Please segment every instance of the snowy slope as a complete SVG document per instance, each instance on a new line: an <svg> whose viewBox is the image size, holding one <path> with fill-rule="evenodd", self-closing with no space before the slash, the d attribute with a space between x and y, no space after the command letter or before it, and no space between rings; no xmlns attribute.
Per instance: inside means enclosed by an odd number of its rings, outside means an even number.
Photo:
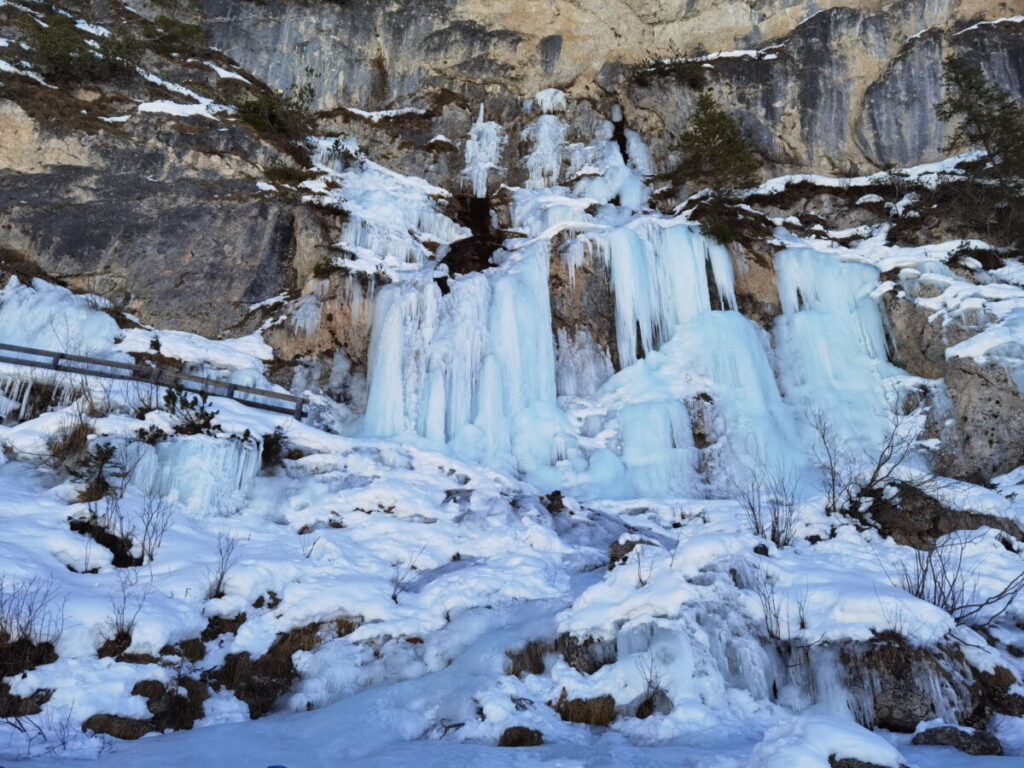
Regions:
<svg viewBox="0 0 1024 768"><path fill-rule="evenodd" d="M310 200L347 211L338 260L354 280L381 280L359 297L372 320L365 410L358 412L312 392L318 410L307 424L212 397L215 425L190 434L159 391L96 380L48 381L14 365L1 369L0 560L6 590L39 580L53 597L43 612L63 629L49 636L56 658L4 677L1 693L24 699L50 691L30 721L0 718L0 757L56 766L87 757L106 765L441 765L561 765L828 766L831 756L882 765L1014 765L1020 758L964 758L945 748L912 746L909 734L872 733L861 726L883 721L885 669L870 661L880 646L907 656L936 722L960 723L975 715L974 677L1010 675L999 695L1019 697L1021 601L998 600L979 612L988 634L904 588L921 552L884 535L861 516L830 513L815 462L820 414L849 455L876 456L896 411L913 441L925 408L906 397L923 383L891 364L880 300L882 274L894 269L935 289L923 302L939 316L982 325L981 332L947 353L998 360L1019 371L1021 289L1012 263L995 283L969 282L941 264L955 244L916 249L890 248L874 233L850 247L781 230L774 268L783 312L768 331L738 312L732 256L685 217L647 208L649 160L634 133L624 159L607 121L588 144L568 143L558 93L542 92L525 138L534 147L524 188L510 189L511 236L483 271L452 277L437 254L470 233L446 213L447 191L387 170L349 145L318 139L316 179L303 183ZM141 326L121 329L99 301L38 280L28 285L14 278L0 292L0 342L121 359L157 352L207 376L268 388L272 352L259 333L222 341ZM605 269L611 289L618 372L593 348L566 349L551 331L551 259L563 259L572 276L586 258ZM969 599L983 601L1021 574L1021 541L986 525L958 549ZM1011 472L994 490L938 479L927 490L947 506L1018 522L1020 478ZM784 537L752 531L742 491L765 472L793 479ZM51 455L77 424L88 434L87 450L112 445L111 494L88 501L88 483ZM191 732L124 742L96 733L151 720L163 699L149 694L152 684L178 704L202 688ZM482 113L466 142L465 178L474 193L485 192L505 138ZM261 699L226 669L273 656L280 687ZM893 500L927 465L916 449L876 488L853 487ZM113 528L120 519L136 529L129 568L83 524ZM171 523L150 559L137 541L148 511L161 504ZM1008 753L1024 754L1024 720L1005 713L994 723ZM515 750L495 746L510 726L537 730L547 744ZM132 618L126 645L109 654L120 604ZM605 718L568 716L574 701L603 702ZM708 445L695 442L698 403L707 403ZM269 461L275 428L283 432L283 458Z"/></svg>

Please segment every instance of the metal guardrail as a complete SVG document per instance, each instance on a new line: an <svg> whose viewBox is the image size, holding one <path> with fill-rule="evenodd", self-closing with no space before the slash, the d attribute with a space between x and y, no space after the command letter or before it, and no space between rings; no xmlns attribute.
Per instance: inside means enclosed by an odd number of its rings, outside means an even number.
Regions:
<svg viewBox="0 0 1024 768"><path fill-rule="evenodd" d="M43 350L0 343L0 364L10 364L76 375L142 382L155 386L173 387L178 386L192 393L226 397L252 407L290 415L301 421L306 415L304 397L240 385L185 373L173 367L144 362L126 363L47 350ZM268 403L244 397L246 395L271 400L281 404ZM42 359L27 359L10 355L5 352Z"/></svg>

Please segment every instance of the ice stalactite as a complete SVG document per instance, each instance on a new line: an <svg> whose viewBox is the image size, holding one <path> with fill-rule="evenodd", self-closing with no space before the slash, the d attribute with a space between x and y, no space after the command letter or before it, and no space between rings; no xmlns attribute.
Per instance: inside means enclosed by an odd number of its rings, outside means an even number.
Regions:
<svg viewBox="0 0 1024 768"><path fill-rule="evenodd" d="M527 188L534 189L552 186L558 182L563 158L563 150L566 138L566 127L560 118L552 114L542 114L522 132L525 139L532 142L532 150L526 161L529 177L526 183Z"/></svg>
<svg viewBox="0 0 1024 768"><path fill-rule="evenodd" d="M187 437L179 437L150 446L140 443L131 444L139 453L130 481L145 492L165 498L197 512L212 513L232 506L234 495L255 477L260 467L260 450L251 441L227 440L201 435Z"/></svg>
<svg viewBox="0 0 1024 768"><path fill-rule="evenodd" d="M512 256L505 268L467 275L451 281L449 294L443 296L433 281L386 286L379 293L370 348L369 390L364 430L373 435L418 435L436 445L448 444L460 455L505 466L537 467L553 463L551 432L562 421L555 405L555 364L547 285L549 257L547 242L541 241Z"/></svg>
<svg viewBox="0 0 1024 768"><path fill-rule="evenodd" d="M731 257L722 246L703 237L691 224L643 216L628 225L590 236L589 241L608 266L615 300L616 336L620 364L626 367L667 340L682 322L712 309L708 283L707 262L711 262L713 276L724 308L736 308Z"/></svg>
<svg viewBox="0 0 1024 768"><path fill-rule="evenodd" d="M489 173L500 168L500 155L506 139L499 123L484 121L484 105L480 104L479 117L470 130L470 135L466 142L465 151L466 164L464 174L469 180L474 198L487 198Z"/></svg>
<svg viewBox="0 0 1024 768"><path fill-rule="evenodd" d="M783 312L774 325L779 377L788 400L800 411L823 413L845 441L867 448L877 442L885 428L886 393L884 382L900 372L888 363L885 332L877 301L871 294L878 282L878 268L860 263L840 261L836 256L807 248L789 248L776 255L777 281Z"/></svg>
<svg viewBox="0 0 1024 768"><path fill-rule="evenodd" d="M330 187L320 180L310 183L311 198L346 212L336 247L347 254L346 267L351 271L374 272L378 266L394 271L408 271L430 261L438 244L447 244L470 235L469 231L444 214L439 202L450 198L449 192L419 179L392 171L361 156L354 142L347 142L339 149L338 142L322 140L313 148L313 165L330 173L337 184Z"/></svg>

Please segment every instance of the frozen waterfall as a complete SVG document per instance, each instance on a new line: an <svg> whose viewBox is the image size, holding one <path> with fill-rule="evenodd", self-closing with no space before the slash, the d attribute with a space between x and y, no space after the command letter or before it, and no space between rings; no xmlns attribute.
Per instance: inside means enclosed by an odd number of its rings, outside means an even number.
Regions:
<svg viewBox="0 0 1024 768"><path fill-rule="evenodd" d="M686 218L651 211L642 170L650 164L639 137L630 132L630 163L623 158L609 122L599 126L592 144L568 144L560 100L548 93L540 104L542 113L523 132L533 149L525 164L526 187L511 189L512 228L524 236L510 239L485 271L445 278L425 270L380 289L376 297L368 366L368 399L362 429L365 435L408 440L526 477L543 488L562 488L583 496L698 496L723 492L722 483L758 467L785 469L811 479L809 414L821 411L842 425L842 438L867 447L885 429L886 380L899 372L887 362L886 340L875 296L878 269L806 247L781 250L776 259L777 286L783 311L767 331L737 311L733 257L726 247L706 237ZM572 286L583 263L606 274L614 323L614 351L599 345L587 329L552 328L551 260L562 259ZM466 144L466 172L476 196L486 195L488 171L499 166L503 135L481 113ZM613 351L620 369L612 370Z"/></svg>

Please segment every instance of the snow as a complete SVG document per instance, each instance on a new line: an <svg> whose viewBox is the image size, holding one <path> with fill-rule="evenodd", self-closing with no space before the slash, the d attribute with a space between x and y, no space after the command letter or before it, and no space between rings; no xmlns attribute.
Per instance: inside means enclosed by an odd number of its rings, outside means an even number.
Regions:
<svg viewBox="0 0 1024 768"><path fill-rule="evenodd" d="M886 768L900 768L905 762L901 754L881 737L854 724L820 716L802 716L792 718L769 731L755 749L748 763L748 768L828 768L832 757L838 760L852 759Z"/></svg>
<svg viewBox="0 0 1024 768"><path fill-rule="evenodd" d="M82 19L76 19L75 26L91 35L98 37L106 37L110 35L110 31L104 27L92 24Z"/></svg>
<svg viewBox="0 0 1024 768"><path fill-rule="evenodd" d="M986 21L978 22L955 33L954 36L964 34L970 31L979 29L986 26L1005 24L1020 24L1024 23L1024 16L1015 16L1011 17L1007 17Z"/></svg>
<svg viewBox="0 0 1024 768"><path fill-rule="evenodd" d="M367 111L353 107L344 107L345 111L375 123L385 120L405 116L411 116L426 115L427 111L423 109L409 107L378 111Z"/></svg>
<svg viewBox="0 0 1024 768"><path fill-rule="evenodd" d="M30 414L27 396L44 380L13 366L0 372L0 561L6 578L47 577L67 600L57 661L4 680L18 694L54 688L41 717L69 723L71 743L62 755L0 731L0 755L51 767L98 755L103 765L450 765L827 766L831 755L883 765L958 765L949 751L915 747L860 727L874 719L876 673L853 673L844 656L895 632L923 651L944 647L978 670L1021 664L940 608L901 589L891 576L913 566L919 553L844 515L827 515L814 461L813 415L824 415L852 456L872 456L902 391L922 383L892 365L880 303L887 290L902 290L939 320L978 331L949 352L1019 369L1023 295L1015 261L976 284L946 266L959 242L907 248L886 245L884 231L823 232L804 237L779 229L774 271L782 311L767 330L739 312L735 284L744 266L685 217L660 214L649 206L651 159L639 135L627 133L629 162L621 155L610 120L599 123L588 143L568 142L560 91L540 92L524 136L531 142L524 188L506 187L514 232L481 271L452 276L443 262L451 244L471 234L450 215L451 192L372 162L353 140L314 139L314 178L302 185L308 201L347 212L338 239L339 293L370 329L365 406L314 395L325 411L301 422L216 396L213 434L176 434L174 417L158 407L162 392L87 380L60 382L48 411ZM219 341L173 329L119 328L103 299L13 277L0 292L0 342L121 359L157 352L202 375L270 389L275 354L259 332ZM225 687L207 701L195 731L111 745L80 730L93 713L148 718L146 701L130 693L138 681L210 676L232 653L264 654L281 633L320 624L317 644L292 656L298 676L267 717L250 723L247 706ZM111 552L70 529L68 520L106 511L78 500L83 483L45 459L50 441L84 413L91 444L114 444L128 472L116 505L137 526L148 504L168 504L172 522L155 558L143 567L114 568ZM121 581L141 605L129 651L144 655L200 635L212 617L246 616L236 630L204 643L205 658L176 666L97 657ZM790 542L772 542L752 533L738 492L760 470L793 477L794 533ZM581 272L607 277L608 349L587 329L553 329L551 270L563 270L570 292L582 288ZM945 479L928 491L946 506L1021 521L1024 475L1018 469L984 487ZM973 595L990 596L1020 571L1020 557L995 529L982 528L962 548ZM466 140L465 177L475 196L486 197L503 162L504 136L481 111ZM552 650L542 670L511 676L507 652L563 635L594 641L604 663L587 675ZM568 698L613 697L617 717L607 729L566 722L550 706L564 692ZM323 296L313 290L297 298L278 295L251 306L280 312L298 333L317 331ZM918 673L944 722L967 717L941 668ZM500 750L493 745L511 724L540 729L548 744L529 750ZM220 597L208 595L219 540L238 542ZM262 467L263 438L279 427L290 449L279 468ZM643 719L635 715L648 693L649 670L672 706ZM1024 607L1013 603L992 635L1016 640ZM1024 749L1019 720L1004 718L995 725L1013 752ZM346 380L354 363L339 353L321 369ZM608 563L612 545L635 545L622 562ZM152 445L135 438L150 427L169 434ZM540 498L556 489L565 492L561 512ZM954 168L948 161L917 171L922 178ZM924 467L914 458L899 475L918 478ZM217 111L198 98L188 109Z"/></svg>
<svg viewBox="0 0 1024 768"><path fill-rule="evenodd" d="M235 72L225 69L210 61L204 61L203 63L216 73L220 79L235 79L244 82L249 82L249 80L243 76Z"/></svg>
<svg viewBox="0 0 1024 768"><path fill-rule="evenodd" d="M163 113L178 116L194 116L205 117L211 119L215 119L207 109L207 106L202 104L187 104L166 100L160 100L156 101L143 103L138 106L138 112L159 113Z"/></svg>

